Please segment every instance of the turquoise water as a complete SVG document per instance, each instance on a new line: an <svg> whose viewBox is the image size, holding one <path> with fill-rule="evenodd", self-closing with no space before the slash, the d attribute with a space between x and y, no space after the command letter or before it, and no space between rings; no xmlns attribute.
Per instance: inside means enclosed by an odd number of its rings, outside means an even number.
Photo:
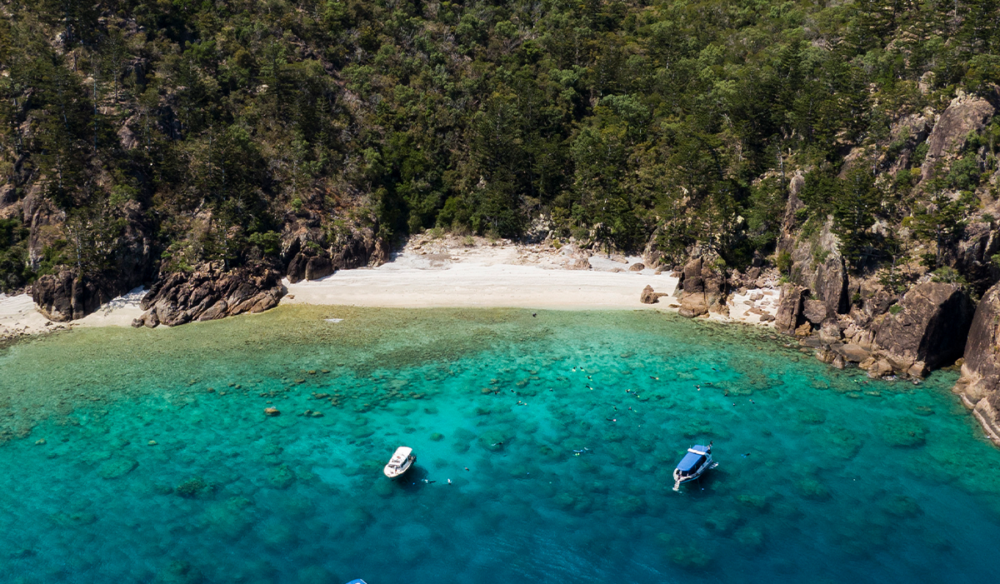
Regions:
<svg viewBox="0 0 1000 584"><path fill-rule="evenodd" d="M742 327L697 323L654 312L608 313L448 310L407 311L284 307L267 314L163 330L88 329L22 343L0 351L0 574L12 582L220 582L341 583L362 576L369 584L453 582L941 582L993 578L1000 531L1000 452L988 445L949 390L955 374L941 372L924 383L870 382L856 371L832 371L775 336ZM720 466L701 481L672 492L671 469L690 444L712 440ZM380 468L400 443L414 447L418 465L403 483L384 479ZM276 418L263 415L267 406L282 411Z"/></svg>

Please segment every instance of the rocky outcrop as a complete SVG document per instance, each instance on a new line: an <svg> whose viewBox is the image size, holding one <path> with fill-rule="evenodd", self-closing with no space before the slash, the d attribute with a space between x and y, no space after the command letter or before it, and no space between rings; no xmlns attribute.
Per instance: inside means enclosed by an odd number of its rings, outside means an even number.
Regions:
<svg viewBox="0 0 1000 584"><path fill-rule="evenodd" d="M792 284L785 284L781 288L775 320L775 327L779 332L790 335L794 334L796 329L803 323L802 313L804 300L809 294L809 290L804 287Z"/></svg>
<svg viewBox="0 0 1000 584"><path fill-rule="evenodd" d="M927 140L928 151L921 167L922 181L932 177L937 166L961 151L965 144L968 136L971 132L982 130L994 113L994 108L989 102L981 98L960 93L951 103L934 126Z"/></svg>
<svg viewBox="0 0 1000 584"><path fill-rule="evenodd" d="M808 237L794 237L790 234L784 235L779 249L790 254L792 261L790 281L810 289L814 297L825 304L830 314L839 314L846 313L849 307L848 280L846 265L839 251L839 240L832 230L832 219L829 219L818 232Z"/></svg>
<svg viewBox="0 0 1000 584"><path fill-rule="evenodd" d="M683 277L678 285L678 291L681 307L678 314L691 318L708 314L710 311L722 313L726 311L725 300L725 276L705 265L703 258L696 258L685 264L683 271Z"/></svg>
<svg viewBox="0 0 1000 584"><path fill-rule="evenodd" d="M335 272L332 262L328 257L321 255L318 256L300 252L294 256L288 266L286 272L290 282L295 283L304 280L314 280L325 277Z"/></svg>
<svg viewBox="0 0 1000 584"><path fill-rule="evenodd" d="M973 306L968 296L959 285L929 282L916 285L904 295L899 305L899 310L886 314L877 327L875 341L894 370L914 376L924 376L932 369L950 363L962 356L973 315Z"/></svg>
<svg viewBox="0 0 1000 584"><path fill-rule="evenodd" d="M142 299L141 306L147 312L133 322L133 326L155 327L160 324L175 326L197 320L201 321L212 320L243 313L259 313L274 307L286 292L280 281L281 277L280 271L268 266L254 266L225 271L219 263L205 264L193 272L178 272L162 276Z"/></svg>
<svg viewBox="0 0 1000 584"><path fill-rule="evenodd" d="M983 297L976 310L965 347L962 375L955 389L993 440L1000 446L1000 284L996 284Z"/></svg>
<svg viewBox="0 0 1000 584"><path fill-rule="evenodd" d="M47 275L38 279L32 286L32 297L38 311L51 321L62 322L82 318L95 311L104 303L121 294L114 282L98 280L86 276L78 278L75 271L66 270L54 275Z"/></svg>
<svg viewBox="0 0 1000 584"><path fill-rule="evenodd" d="M288 246L287 255L290 259L287 266L286 274L292 284L304 280L314 280L333 274L336 270L356 268L379 265L385 262L388 256L387 245L376 235L373 227L363 227L348 230L337 236L336 241L327 247L311 238L317 238L322 242L323 236L308 228L299 226L296 237Z"/></svg>

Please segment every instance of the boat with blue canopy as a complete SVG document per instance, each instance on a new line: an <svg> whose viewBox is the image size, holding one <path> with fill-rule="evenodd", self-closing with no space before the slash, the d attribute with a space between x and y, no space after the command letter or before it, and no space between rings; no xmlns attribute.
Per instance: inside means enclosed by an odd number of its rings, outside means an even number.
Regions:
<svg viewBox="0 0 1000 584"><path fill-rule="evenodd" d="M713 461L712 456L712 442L708 445L694 445L688 449L685 455L678 464L674 471L673 476L675 483L673 490L678 491L681 484L687 482L700 478L705 472L718 466L718 463Z"/></svg>

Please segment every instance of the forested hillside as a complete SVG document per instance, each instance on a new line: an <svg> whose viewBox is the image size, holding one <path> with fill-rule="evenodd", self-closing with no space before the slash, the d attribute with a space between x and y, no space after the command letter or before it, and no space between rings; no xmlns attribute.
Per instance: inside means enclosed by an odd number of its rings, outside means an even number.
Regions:
<svg viewBox="0 0 1000 584"><path fill-rule="evenodd" d="M972 284L974 296L998 278L998 249L981 249L970 264L960 248L970 225L993 233L999 124L992 119L1000 76L1000 2L993 0L813 2L768 0L443 2L332 0L2 0L0 37L0 286L9 292L50 276L42 294L72 296L72 317L133 285L214 262L220 272L257 266L314 274L378 261L408 233L434 228L503 237L551 236L604 250L639 251L670 265L700 254L732 269L772 261L794 280L833 257L851 277L878 277L891 293L900 293L925 272ZM939 118L955 104L955 130L932 143ZM808 243L810 260L795 252Z"/></svg>

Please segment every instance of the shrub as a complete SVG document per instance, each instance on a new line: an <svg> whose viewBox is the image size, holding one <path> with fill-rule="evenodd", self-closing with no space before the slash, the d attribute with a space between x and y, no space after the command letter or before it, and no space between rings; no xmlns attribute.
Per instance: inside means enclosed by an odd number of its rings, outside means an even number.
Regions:
<svg viewBox="0 0 1000 584"><path fill-rule="evenodd" d="M782 251L777 255L776 265L780 273L785 274L789 274L793 264L791 254L786 251Z"/></svg>

